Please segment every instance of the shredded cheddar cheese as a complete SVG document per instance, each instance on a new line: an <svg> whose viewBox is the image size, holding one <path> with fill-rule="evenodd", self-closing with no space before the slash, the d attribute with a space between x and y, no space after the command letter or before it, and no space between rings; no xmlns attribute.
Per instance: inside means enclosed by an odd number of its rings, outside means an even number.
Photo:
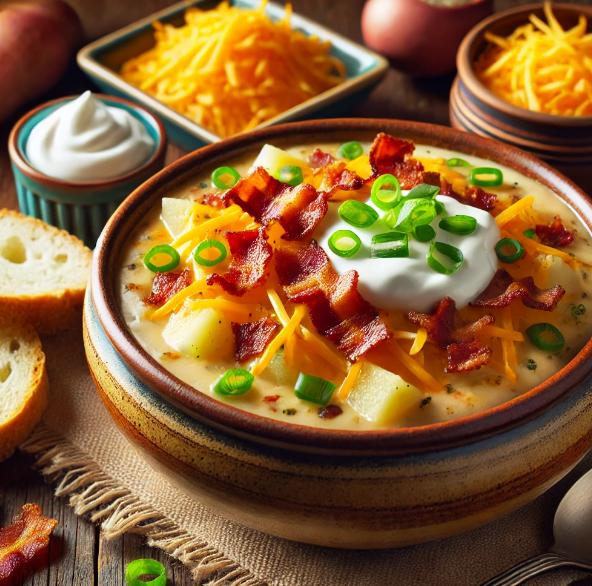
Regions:
<svg viewBox="0 0 592 586"><path fill-rule="evenodd" d="M410 355L412 356L418 354L422 349L428 337L426 328L420 327L417 333L416 337L412 346L410 350Z"/></svg>
<svg viewBox="0 0 592 586"><path fill-rule="evenodd" d="M500 228L504 227L507 223L517 216L524 210L532 206L535 200L534 196L529 196L519 200L500 213L495 219L497 223Z"/></svg>
<svg viewBox="0 0 592 586"><path fill-rule="evenodd" d="M263 0L258 9L243 9L222 1L215 9L203 11L193 6L185 11L185 25L178 27L158 22L153 23L155 44L153 48L125 62L120 72L123 79L221 137L226 137L251 129L293 107L342 83L346 78L345 64L330 54L331 44L314 36L308 37L290 27L291 4L286 5L284 18L274 23L265 13L267 1Z"/></svg>
<svg viewBox="0 0 592 586"><path fill-rule="evenodd" d="M363 358L351 365L347 375L340 387L338 391L338 396L340 400L345 401L349 395L357 380L364 363L364 359Z"/></svg>

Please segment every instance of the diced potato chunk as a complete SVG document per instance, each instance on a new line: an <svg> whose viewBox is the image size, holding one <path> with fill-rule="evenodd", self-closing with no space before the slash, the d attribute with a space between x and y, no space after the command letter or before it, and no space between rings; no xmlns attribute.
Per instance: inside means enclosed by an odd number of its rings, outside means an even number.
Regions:
<svg viewBox="0 0 592 586"><path fill-rule="evenodd" d="M172 237L177 238L183 232L189 221L194 206L193 202L185 199L173 198L162 198L162 207L161 218L167 229Z"/></svg>
<svg viewBox="0 0 592 586"><path fill-rule="evenodd" d="M206 308L201 310L190 311L186 309L172 315L163 332L163 337L166 343L179 352L195 358L206 359L214 358L219 359L226 359L232 356L234 345L234 339L230 322L223 313L212 308Z"/></svg>
<svg viewBox="0 0 592 586"><path fill-rule="evenodd" d="M253 168L259 167L263 167L267 172L273 176L284 166L291 165L301 167L303 170L308 167L307 163L303 160L296 157L283 150L268 144L265 144L253 164Z"/></svg>
<svg viewBox="0 0 592 586"><path fill-rule="evenodd" d="M417 407L423 399L423 394L419 389L403 380L401 377L373 364L366 362L363 366L355 385L348 396L347 403L358 413L365 418L381 425L389 425L401 420L413 407Z"/></svg>

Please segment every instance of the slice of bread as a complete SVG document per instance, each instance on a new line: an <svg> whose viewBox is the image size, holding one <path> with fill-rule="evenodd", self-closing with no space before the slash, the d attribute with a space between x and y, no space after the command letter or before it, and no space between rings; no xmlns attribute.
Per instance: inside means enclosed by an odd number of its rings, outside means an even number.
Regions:
<svg viewBox="0 0 592 586"><path fill-rule="evenodd" d="M17 446L27 437L40 420L47 403L48 381L45 365L45 358L39 338L32 326L19 324L3 318L0 322L0 461L9 457Z"/></svg>
<svg viewBox="0 0 592 586"><path fill-rule="evenodd" d="M60 229L50 226L39 220L12 211L0 209L0 317L5 316L33 325L39 333L52 333L70 326L81 319L81 308L90 270L92 252L77 238Z"/></svg>

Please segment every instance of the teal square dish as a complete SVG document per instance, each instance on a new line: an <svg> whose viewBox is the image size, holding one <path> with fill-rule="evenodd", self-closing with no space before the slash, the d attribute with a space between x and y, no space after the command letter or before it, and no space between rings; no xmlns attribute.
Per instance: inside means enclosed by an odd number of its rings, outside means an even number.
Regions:
<svg viewBox="0 0 592 586"><path fill-rule="evenodd" d="M208 144L220 141L221 137L212 132L123 80L118 73L123 63L149 49L154 45L152 23L156 20L177 26L182 25L185 9L195 6L205 9L215 7L220 1L204 0L180 2L89 44L78 52L77 60L80 67L104 92L128 98L148 108L157 114L163 121L171 141L187 150L193 150ZM358 105L386 74L389 66L385 58L346 38L298 14L291 14L292 27L308 36L316 35L322 40L330 41L332 45L331 53L345 64L347 75L346 81L336 87L322 93L256 126L253 130L297 119L310 118L334 117ZM275 21L284 17L284 7L269 1L266 7L266 14ZM257 8L261 0L231 0L230 4L243 8Z"/></svg>
<svg viewBox="0 0 592 586"><path fill-rule="evenodd" d="M13 128L9 137L9 149L19 205L21 212L72 233L83 241L90 249L94 247L103 227L122 201L137 187L157 172L163 168L167 142L166 132L161 121L145 108L123 99L96 94L106 104L124 109L141 122L155 142L156 148L149 160L140 167L122 176L103 181L73 182L50 177L34 169L29 163L25 149L27 140L34 127L58 108L79 96L71 96L51 101L34 109L21 118Z"/></svg>

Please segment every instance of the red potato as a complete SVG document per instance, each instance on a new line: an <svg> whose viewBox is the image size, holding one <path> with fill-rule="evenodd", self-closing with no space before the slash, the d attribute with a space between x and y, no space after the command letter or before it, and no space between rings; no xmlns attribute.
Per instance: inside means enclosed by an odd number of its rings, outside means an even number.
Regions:
<svg viewBox="0 0 592 586"><path fill-rule="evenodd" d="M75 12L65 3L59 0L37 0L22 2L0 2L0 122L5 119L21 105L45 92L58 81L65 71L81 38L81 29L80 22Z"/></svg>

